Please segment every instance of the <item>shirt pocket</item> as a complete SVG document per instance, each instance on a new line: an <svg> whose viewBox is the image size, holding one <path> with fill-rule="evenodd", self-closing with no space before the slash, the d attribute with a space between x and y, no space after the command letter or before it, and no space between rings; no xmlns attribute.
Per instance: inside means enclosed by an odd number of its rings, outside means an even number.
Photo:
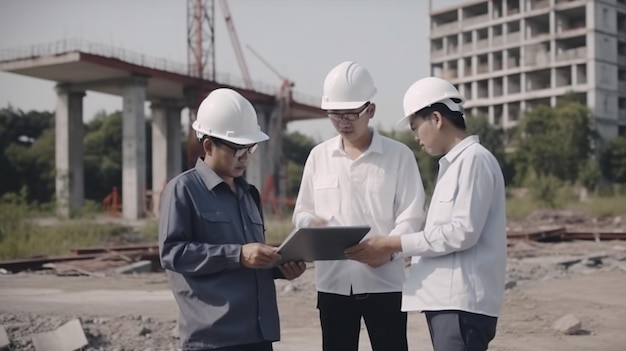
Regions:
<svg viewBox="0 0 626 351"><path fill-rule="evenodd" d="M313 182L314 194L314 207L316 215L324 219L328 220L339 212L340 206L340 194L339 181L337 175L323 175L315 178Z"/></svg>
<svg viewBox="0 0 626 351"><path fill-rule="evenodd" d="M366 184L367 194L365 199L372 213L373 218L377 220L382 220L391 219L394 214L395 184L390 179L386 179L384 175L367 178Z"/></svg>
<svg viewBox="0 0 626 351"><path fill-rule="evenodd" d="M254 241L259 242L265 242L265 229L263 221L261 216L255 205L254 210L248 211L248 217L251 224L248 231L253 233Z"/></svg>
<svg viewBox="0 0 626 351"><path fill-rule="evenodd" d="M200 230L197 236L198 241L213 244L218 244L233 243L237 242L228 213L221 211L208 211L200 213Z"/></svg>
<svg viewBox="0 0 626 351"><path fill-rule="evenodd" d="M445 185L447 186L438 189L435 200L430 204L435 206L434 210L435 224L449 223L451 219L453 214L453 210L456 198L457 189L456 186Z"/></svg>

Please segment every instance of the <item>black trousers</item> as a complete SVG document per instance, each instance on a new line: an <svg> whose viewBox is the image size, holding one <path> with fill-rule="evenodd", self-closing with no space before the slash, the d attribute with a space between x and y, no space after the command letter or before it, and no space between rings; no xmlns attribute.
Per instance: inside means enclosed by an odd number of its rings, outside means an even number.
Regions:
<svg viewBox="0 0 626 351"><path fill-rule="evenodd" d="M447 310L443 311L424 311L429 329L434 351L484 351L488 349L489 342L495 337L496 331L497 318L489 316L462 311L454 310Z"/></svg>
<svg viewBox="0 0 626 351"><path fill-rule="evenodd" d="M261 343L247 344L239 345L235 345L221 348L213 349L206 349L200 351L273 351L272 342L263 342Z"/></svg>
<svg viewBox="0 0 626 351"><path fill-rule="evenodd" d="M323 351L357 351L362 317L365 322L373 351L404 351L408 350L406 334L407 328L407 314L401 311L402 296L400 292L361 294L347 296L327 293L318 292L318 307L320 315L323 343Z"/></svg>

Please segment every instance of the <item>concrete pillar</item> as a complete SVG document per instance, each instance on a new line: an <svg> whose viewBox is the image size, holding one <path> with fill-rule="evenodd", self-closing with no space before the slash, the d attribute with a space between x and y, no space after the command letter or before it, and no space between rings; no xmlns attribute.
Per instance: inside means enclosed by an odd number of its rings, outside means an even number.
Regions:
<svg viewBox="0 0 626 351"><path fill-rule="evenodd" d="M254 185L261 191L262 191L267 174L269 174L271 168L269 166L270 159L269 150L269 141L267 141L259 144L258 148L251 158L246 173L246 179L249 183ZM269 130L272 111L270 107L263 105L254 105L258 117L258 121L262 131L269 135Z"/></svg>
<svg viewBox="0 0 626 351"><path fill-rule="evenodd" d="M83 146L84 129L83 124L83 103L84 91L72 91L68 85L57 85L56 89L57 95L57 101L55 119L55 160L56 180L55 184L56 190L57 212L64 217L70 217L77 210L82 207L84 200Z"/></svg>
<svg viewBox="0 0 626 351"><path fill-rule="evenodd" d="M509 115L509 103L505 103L503 104L502 117L502 126L505 130L511 127L511 123ZM505 133L505 138L507 137L507 133Z"/></svg>
<svg viewBox="0 0 626 351"><path fill-rule="evenodd" d="M123 166L122 183L122 190L123 218L130 220L135 220L141 218L145 213L146 171L146 149L145 126L145 116L144 107L146 96L146 92L147 78L141 77L131 77L123 82L123 129L122 150Z"/></svg>
<svg viewBox="0 0 626 351"><path fill-rule="evenodd" d="M178 104L174 101L161 101L151 105L152 115L152 212L158 217L160 206L160 200L161 194L167 181L182 172L181 146L182 138L180 118L180 113L182 109L182 105Z"/></svg>
<svg viewBox="0 0 626 351"><path fill-rule="evenodd" d="M266 177L274 176L274 195L280 199L285 199L287 187L286 184L287 177L286 166L284 163L285 158L283 154L283 137L286 127L285 121L288 111L281 101L277 101L272 107L271 118L268 129L265 131L270 137L268 148L269 148L268 156L269 168ZM278 205L280 213L284 213L284 204L280 203Z"/></svg>
<svg viewBox="0 0 626 351"><path fill-rule="evenodd" d="M198 143L196 134L191 128L192 123L197 119L197 110L202 101L211 91L202 93L191 87L186 87L183 92L185 97L185 103L189 113L188 116L188 128L187 133L188 133L185 145L186 164L184 165L183 170L186 170L195 167L195 165L199 156L204 156L204 152L200 144Z"/></svg>

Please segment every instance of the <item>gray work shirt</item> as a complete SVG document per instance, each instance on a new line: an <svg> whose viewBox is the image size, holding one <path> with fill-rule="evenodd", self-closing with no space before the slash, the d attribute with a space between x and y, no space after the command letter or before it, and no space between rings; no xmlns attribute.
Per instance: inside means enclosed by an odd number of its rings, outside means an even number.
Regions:
<svg viewBox="0 0 626 351"><path fill-rule="evenodd" d="M180 310L179 325L182 345L185 350L215 348L233 345L279 340L279 323L274 280L276 270L246 268L239 262L242 244L254 242L265 242L263 222L260 212L251 194L255 189L242 178L236 179L236 195L229 187L201 158L193 168L172 179L163 191L159 228L159 248L161 263L166 270L170 285Z"/></svg>

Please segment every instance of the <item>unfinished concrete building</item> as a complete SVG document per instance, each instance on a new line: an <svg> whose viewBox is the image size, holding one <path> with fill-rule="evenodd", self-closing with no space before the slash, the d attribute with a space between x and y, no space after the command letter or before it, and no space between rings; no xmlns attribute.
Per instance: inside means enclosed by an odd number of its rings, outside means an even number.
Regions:
<svg viewBox="0 0 626 351"><path fill-rule="evenodd" d="M606 140L626 135L626 0L481 0L464 2L456 6L431 11L430 45L431 74L452 81L467 100L466 107L469 114L487 116L492 124L505 128L514 127L525 111L541 104L555 105L566 93L571 93L591 110L599 134Z"/></svg>

